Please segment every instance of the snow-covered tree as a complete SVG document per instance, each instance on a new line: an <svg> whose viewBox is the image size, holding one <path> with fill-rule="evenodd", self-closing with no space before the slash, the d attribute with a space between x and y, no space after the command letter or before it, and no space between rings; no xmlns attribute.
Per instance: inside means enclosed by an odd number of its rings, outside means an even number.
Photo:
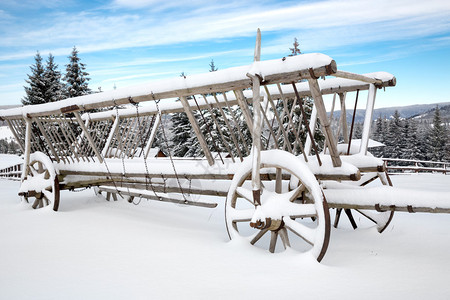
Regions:
<svg viewBox="0 0 450 300"><path fill-rule="evenodd" d="M313 105L313 99L308 97L303 99L303 109L305 113L305 116L302 116L301 110L297 100L293 99L288 100L284 104L280 101L277 105L278 114L282 114L283 105L287 105L287 111L290 112L293 110L292 117L292 121L293 125L298 132L300 140L304 146L309 135L308 130L305 119L308 120L308 125L310 124L311 120L310 121ZM284 129L288 135L288 139L292 147L295 142L295 134L290 123L287 113L284 113L284 116L282 120ZM323 149L325 138L320 128L319 120L317 120L316 126L313 134L315 142L319 151ZM285 144L285 139L283 135L280 136L278 143L281 148ZM298 149L294 149L297 154L301 150L299 145L297 145ZM274 125L274 131L277 132L279 124ZM314 153L314 149L312 149L312 153Z"/></svg>
<svg viewBox="0 0 450 300"><path fill-rule="evenodd" d="M46 63L46 66L44 74L45 86L45 102L54 102L63 99L64 92L63 89L63 85L61 82L61 72L57 70L58 66L54 62L54 56L50 53Z"/></svg>
<svg viewBox="0 0 450 300"><path fill-rule="evenodd" d="M214 61L215 60L211 60L211 63L209 64L210 68L209 70L210 72L214 72L218 70L219 69L215 66Z"/></svg>
<svg viewBox="0 0 450 300"><path fill-rule="evenodd" d="M400 158L402 154L402 146L401 148L402 140L402 121L399 112L395 111L393 118L389 121L385 153L386 157L393 158Z"/></svg>
<svg viewBox="0 0 450 300"><path fill-rule="evenodd" d="M291 52L292 53L288 55L290 56L295 56L301 54L301 52L299 48L298 49L299 45L297 38L294 38L293 48L289 48Z"/></svg>
<svg viewBox="0 0 450 300"><path fill-rule="evenodd" d="M171 115L172 124L171 131L172 135L171 142L171 146L174 156L181 157L185 156L186 154L192 146L192 141L191 137L195 135L191 126L189 120L185 112L181 112L179 113L175 113Z"/></svg>
<svg viewBox="0 0 450 300"><path fill-rule="evenodd" d="M91 79L86 76L90 75L85 71L86 67L85 64L80 62L80 58L78 56L78 50L74 46L72 52L69 58L69 64L66 65L66 73L63 79L66 83L67 96L70 98L84 95L92 93L88 85L88 81Z"/></svg>
<svg viewBox="0 0 450 300"><path fill-rule="evenodd" d="M430 146L429 155L429 159L439 161L443 160L445 154L446 146L448 138L448 134L445 127L442 123L442 120L440 115L440 111L437 105L434 114L433 122L429 136L429 148Z"/></svg>
<svg viewBox="0 0 450 300"><path fill-rule="evenodd" d="M31 75L27 75L29 79L25 82L30 85L24 87L26 94L22 99L22 103L25 105L32 105L46 103L46 90L47 88L45 82L44 76L45 71L44 67L42 63L42 57L38 51L34 58L36 63L30 67L31 71Z"/></svg>

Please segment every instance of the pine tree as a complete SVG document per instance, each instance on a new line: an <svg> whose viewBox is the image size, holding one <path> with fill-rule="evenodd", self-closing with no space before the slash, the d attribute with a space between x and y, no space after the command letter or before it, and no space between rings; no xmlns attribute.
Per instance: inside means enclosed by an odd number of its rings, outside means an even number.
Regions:
<svg viewBox="0 0 450 300"><path fill-rule="evenodd" d="M445 155L446 146L448 138L448 134L445 127L443 126L439 108L437 105L434 114L433 123L429 135L429 159L437 161L442 161Z"/></svg>
<svg viewBox="0 0 450 300"><path fill-rule="evenodd" d="M374 125L374 129L371 134L371 138L374 140L384 144L385 142L385 133L384 129L385 129L384 125L384 121L380 115L376 120ZM381 147L377 147L371 148L370 152L375 156L378 157L383 157L384 155L384 146L379 146Z"/></svg>
<svg viewBox="0 0 450 300"><path fill-rule="evenodd" d="M292 53L288 55L291 56L295 56L301 54L301 52L299 48L298 49L299 44L297 40L297 38L294 38L293 48L289 48L291 52Z"/></svg>
<svg viewBox="0 0 450 300"><path fill-rule="evenodd" d="M45 98L46 102L54 102L63 99L64 92L63 91L63 86L61 82L61 73L57 70L58 66L54 62L54 56L50 53L46 63L46 68L44 73L45 87Z"/></svg>
<svg viewBox="0 0 450 300"><path fill-rule="evenodd" d="M69 57L69 64L66 65L66 73L63 80L66 82L67 94L68 98L75 97L89 94L92 92L88 86L88 81L91 79L86 76L90 75L85 71L86 67L85 64L80 62L80 58L78 56L78 51L74 45L72 53Z"/></svg>
<svg viewBox="0 0 450 300"><path fill-rule="evenodd" d="M212 59L210 65L209 63L210 69L209 71L211 72L214 72L218 70L218 69L215 65L213 60Z"/></svg>
<svg viewBox="0 0 450 300"><path fill-rule="evenodd" d="M400 158L402 152L401 145L402 135L401 137L402 131L402 123L399 112L395 111L393 118L388 122L388 129L386 142L385 157L392 158Z"/></svg>
<svg viewBox="0 0 450 300"><path fill-rule="evenodd" d="M29 79L25 81L29 84L29 87L24 87L26 95L22 100L23 105L30 105L41 104L46 102L46 86L44 76L45 70L42 64L42 58L38 51L35 57L35 64L30 67L32 73L31 75L27 75Z"/></svg>
<svg viewBox="0 0 450 300"><path fill-rule="evenodd" d="M172 135L171 142L174 156L181 157L185 156L186 154L192 146L190 142L192 136L195 135L191 126L189 120L185 112L181 112L179 113L175 113L171 116L172 124L171 131Z"/></svg>

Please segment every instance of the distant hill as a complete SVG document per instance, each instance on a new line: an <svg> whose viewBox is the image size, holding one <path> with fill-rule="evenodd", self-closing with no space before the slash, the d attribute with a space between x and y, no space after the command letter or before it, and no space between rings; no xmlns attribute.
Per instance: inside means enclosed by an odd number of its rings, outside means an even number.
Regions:
<svg viewBox="0 0 450 300"><path fill-rule="evenodd" d="M382 108L375 109L373 115L374 120L379 117L386 117L388 120L394 113L397 110L402 118L407 118L416 117L425 120L431 120L433 116L436 105L438 105L441 111L441 117L444 119L450 120L450 102L443 102L441 103L427 104L423 104L406 106L402 106ZM365 115L365 110L358 109L356 110L355 121L357 123L363 123ZM349 109L351 110L347 110L347 121L351 122L353 114L353 109ZM340 116L340 111L335 111L333 115L337 118Z"/></svg>

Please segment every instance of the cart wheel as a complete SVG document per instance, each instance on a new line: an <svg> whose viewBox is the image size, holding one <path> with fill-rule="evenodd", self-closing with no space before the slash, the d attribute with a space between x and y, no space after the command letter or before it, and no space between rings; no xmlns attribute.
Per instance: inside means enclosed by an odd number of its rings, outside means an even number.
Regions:
<svg viewBox="0 0 450 300"><path fill-rule="evenodd" d="M59 206L60 194L60 188L58 179L56 175L56 172L52 163L48 156L40 152L36 152L30 155L30 161L28 169L19 191L19 195L23 196L28 203L30 198L34 198L32 205L33 209L45 207L53 203L53 210L57 211Z"/></svg>
<svg viewBox="0 0 450 300"><path fill-rule="evenodd" d="M392 220L394 215L394 211L379 212L371 210L358 210L344 209L345 212L353 228L355 229L359 226L353 216L352 211L355 211L362 215L366 219L367 219L376 224L377 230L381 233L386 229ZM387 174L383 173L367 173L362 176L360 185L364 186L375 180L379 179L383 185L388 185L392 186L391 180L388 180ZM340 218L341 213L343 209L341 208L336 209L336 214L334 223L334 227L337 228Z"/></svg>
<svg viewBox="0 0 450 300"><path fill-rule="evenodd" d="M320 262L327 250L330 234L330 221L328 207L320 187L314 176L305 163L290 153L278 150L261 151L261 177L263 181L261 185L261 205L255 206L253 200L253 193L251 189L250 178L252 169L251 157L245 159L238 171L234 176L226 199L225 214L227 229L230 239L245 238L251 244L268 250L273 253L290 247L300 252L309 252ZM289 187L291 175L298 178L298 185L291 191ZM283 247L277 247L278 236L282 242Z"/></svg>

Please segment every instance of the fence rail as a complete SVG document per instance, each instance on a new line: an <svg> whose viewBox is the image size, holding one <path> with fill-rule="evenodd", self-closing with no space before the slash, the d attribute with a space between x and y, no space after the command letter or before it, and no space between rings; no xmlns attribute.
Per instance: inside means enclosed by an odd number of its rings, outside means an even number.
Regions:
<svg viewBox="0 0 450 300"><path fill-rule="evenodd" d="M24 164L20 163L0 170L0 178L5 178L15 180L20 180L21 178L23 165Z"/></svg>
<svg viewBox="0 0 450 300"><path fill-rule="evenodd" d="M400 172L412 172L416 173L429 172L437 172L441 173L446 174L450 171L450 162L439 162L433 161L413 160L403 159L387 158L383 158L386 165L386 169L387 169L389 173L394 174Z"/></svg>

